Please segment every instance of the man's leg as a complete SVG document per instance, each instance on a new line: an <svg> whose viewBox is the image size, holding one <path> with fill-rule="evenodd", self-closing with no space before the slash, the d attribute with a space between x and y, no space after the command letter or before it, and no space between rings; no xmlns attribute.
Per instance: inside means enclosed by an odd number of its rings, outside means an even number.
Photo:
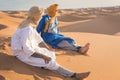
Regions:
<svg viewBox="0 0 120 80"><path fill-rule="evenodd" d="M53 70L56 72L62 75L67 77L71 77L75 72L73 72L67 69L62 67L63 66L58 66L60 67L56 70Z"/></svg>
<svg viewBox="0 0 120 80"><path fill-rule="evenodd" d="M90 43L86 43L84 46L80 46L76 44L72 43L74 44L72 44L67 41L64 40L62 41L57 45L63 49L76 51L82 54L86 54L89 49Z"/></svg>
<svg viewBox="0 0 120 80"><path fill-rule="evenodd" d="M79 48L78 52L82 54L86 54L89 49L90 43L86 43L83 47Z"/></svg>
<svg viewBox="0 0 120 80"><path fill-rule="evenodd" d="M78 50L77 47L65 40L62 41L57 45L63 49L70 50L78 51L76 50Z"/></svg>

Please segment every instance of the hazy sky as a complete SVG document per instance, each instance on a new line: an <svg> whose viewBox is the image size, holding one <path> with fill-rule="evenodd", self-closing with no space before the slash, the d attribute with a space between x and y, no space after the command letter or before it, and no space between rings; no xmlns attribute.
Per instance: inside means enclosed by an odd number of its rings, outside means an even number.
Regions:
<svg viewBox="0 0 120 80"><path fill-rule="evenodd" d="M32 6L36 5L39 6L43 6L41 7L45 8L49 5L54 3L58 3L60 5L60 9L67 8L77 8L92 7L100 7L113 6L120 5L120 0L0 0L0 10L27 10Z"/></svg>

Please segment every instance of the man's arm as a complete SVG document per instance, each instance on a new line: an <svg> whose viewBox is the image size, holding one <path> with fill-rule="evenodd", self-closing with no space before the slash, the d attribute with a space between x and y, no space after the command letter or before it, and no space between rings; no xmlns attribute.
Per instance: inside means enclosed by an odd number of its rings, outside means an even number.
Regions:
<svg viewBox="0 0 120 80"><path fill-rule="evenodd" d="M39 47L43 47L49 49L50 49L48 45L43 41L40 43L39 42Z"/></svg>
<svg viewBox="0 0 120 80"><path fill-rule="evenodd" d="M35 53L30 56L38 58L43 58L46 64L49 63L50 59L51 61L51 58L45 55L35 52Z"/></svg>

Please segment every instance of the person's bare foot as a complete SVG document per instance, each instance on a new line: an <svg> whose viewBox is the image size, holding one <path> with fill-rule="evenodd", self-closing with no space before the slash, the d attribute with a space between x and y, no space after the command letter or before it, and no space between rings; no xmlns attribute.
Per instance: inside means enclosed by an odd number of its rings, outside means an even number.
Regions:
<svg viewBox="0 0 120 80"><path fill-rule="evenodd" d="M76 78L79 80L83 80L89 76L90 72L85 72L83 73L76 73L75 79Z"/></svg>
<svg viewBox="0 0 120 80"><path fill-rule="evenodd" d="M79 53L83 54L84 56L86 54L89 49L90 43L86 43L88 44L85 44L85 46L81 47L79 51Z"/></svg>

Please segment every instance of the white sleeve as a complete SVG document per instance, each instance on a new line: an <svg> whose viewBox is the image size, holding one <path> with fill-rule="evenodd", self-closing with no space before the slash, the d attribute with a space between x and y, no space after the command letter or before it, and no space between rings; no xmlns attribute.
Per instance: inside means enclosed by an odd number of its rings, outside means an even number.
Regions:
<svg viewBox="0 0 120 80"><path fill-rule="evenodd" d="M19 36L17 35L18 29L14 34L11 39L11 49L14 50L22 50L22 47Z"/></svg>
<svg viewBox="0 0 120 80"><path fill-rule="evenodd" d="M32 31L29 29L26 30L22 32L24 33L21 33L21 41L23 49L26 55L28 55L29 58L32 54L34 54L35 51L34 50L31 46L31 39Z"/></svg>
<svg viewBox="0 0 120 80"><path fill-rule="evenodd" d="M43 42L43 40L41 36L41 33L38 33L35 29L35 37L36 39L38 44L42 42Z"/></svg>

